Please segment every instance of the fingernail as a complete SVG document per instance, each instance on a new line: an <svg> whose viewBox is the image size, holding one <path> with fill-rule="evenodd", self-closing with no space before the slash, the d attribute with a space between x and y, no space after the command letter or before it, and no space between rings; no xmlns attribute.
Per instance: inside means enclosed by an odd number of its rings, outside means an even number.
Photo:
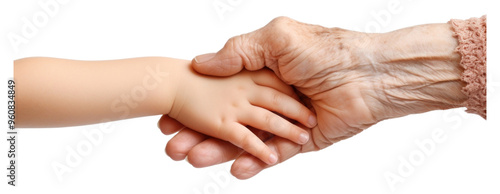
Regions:
<svg viewBox="0 0 500 194"><path fill-rule="evenodd" d="M269 161L271 165L276 163L278 159L276 155L273 153L271 153L269 157Z"/></svg>
<svg viewBox="0 0 500 194"><path fill-rule="evenodd" d="M300 133L299 142L300 144L304 144L308 142L309 138L309 134L307 133L302 133L301 135Z"/></svg>
<svg viewBox="0 0 500 194"><path fill-rule="evenodd" d="M210 54L205 54L194 57L196 58L193 59L197 62L195 63L202 63L207 61L213 58L216 54L214 53L208 53Z"/></svg>
<svg viewBox="0 0 500 194"><path fill-rule="evenodd" d="M310 126L308 127L312 127L311 128L316 126L317 125L317 121L315 116L311 115L308 120L308 122Z"/></svg>

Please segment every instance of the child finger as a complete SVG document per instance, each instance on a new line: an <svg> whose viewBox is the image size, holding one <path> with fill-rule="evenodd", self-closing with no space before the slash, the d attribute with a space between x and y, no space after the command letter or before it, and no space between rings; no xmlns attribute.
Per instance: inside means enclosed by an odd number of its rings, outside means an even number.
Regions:
<svg viewBox="0 0 500 194"><path fill-rule="evenodd" d="M238 123L232 123L224 127L228 130L222 130L229 132L225 136L230 143L239 147L258 158L267 164L271 165L277 162L277 156L275 152L274 152L263 142L253 133L246 127Z"/></svg>
<svg viewBox="0 0 500 194"><path fill-rule="evenodd" d="M253 156L247 153L243 153L235 159L234 163L232 164L231 171L232 174L239 179L247 179L257 174L266 168L271 167L271 165L268 165L262 162ZM266 145L267 145L273 150L277 150L279 158L279 163L283 162L288 159L301 152L302 146L294 143L286 139L279 137L274 137L268 141L266 141Z"/></svg>
<svg viewBox="0 0 500 194"><path fill-rule="evenodd" d="M297 94L296 96L295 92L291 86L285 83L279 78L274 74L274 72L267 70L261 70L251 75L252 80L258 85L273 88L294 98L298 99Z"/></svg>
<svg viewBox="0 0 500 194"><path fill-rule="evenodd" d="M265 87L261 87L257 89L260 92L254 92L249 98L250 104L257 106L273 111L282 115L286 117L297 121L310 128L314 127L317 123L315 115L312 111L298 101L293 98L273 89Z"/></svg>
<svg viewBox="0 0 500 194"><path fill-rule="evenodd" d="M214 138L209 138L194 146L189 152L187 158L189 158L188 162L195 167L201 168L202 167L206 167L222 163L233 160L240 155L243 151L242 149L226 141ZM259 130L252 127L248 127L258 138L265 142L266 140L270 139L273 135L265 131ZM256 158L255 159L263 162Z"/></svg>
<svg viewBox="0 0 500 194"><path fill-rule="evenodd" d="M252 106L250 109L251 114L246 114L243 116L239 117L239 121L245 124L262 130L267 131L273 134L290 140L299 144L305 144L309 139L309 133L303 129L291 123L282 117L281 117L270 111L260 107Z"/></svg>

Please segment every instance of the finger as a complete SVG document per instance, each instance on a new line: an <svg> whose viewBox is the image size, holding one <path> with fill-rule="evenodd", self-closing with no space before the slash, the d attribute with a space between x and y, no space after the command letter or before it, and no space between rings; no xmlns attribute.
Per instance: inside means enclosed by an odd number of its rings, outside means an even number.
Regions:
<svg viewBox="0 0 500 194"><path fill-rule="evenodd" d="M166 146L165 150L168 156L174 160L179 161L177 160L182 160L186 157L190 150L198 144L204 141L204 140L208 137L204 135L188 128L185 128L182 130L171 139L169 141Z"/></svg>
<svg viewBox="0 0 500 194"><path fill-rule="evenodd" d="M226 141L218 139L213 138L209 138L195 146L189 151L188 156L189 160L187 161L193 165L193 166L198 168L210 166L222 163L233 160L243 152L243 150ZM259 137L262 141L264 141L272 137L272 134L260 130L252 129L250 130Z"/></svg>
<svg viewBox="0 0 500 194"><path fill-rule="evenodd" d="M264 163L255 157L247 153L242 153L234 162L231 168L231 172L236 178L241 179L247 179L253 177L264 169L273 166L268 164ZM288 159L301 152L301 147L302 146L283 138L276 136L269 140L265 142L270 148L278 153L278 161L276 164L280 163Z"/></svg>
<svg viewBox="0 0 500 194"><path fill-rule="evenodd" d="M242 70L244 66L247 70L256 70L264 67L264 61L262 53L262 47L256 45L258 41L254 41L255 32L252 33L238 36L229 39L223 48L216 53L212 53L198 56L193 59L192 63L195 70L200 73L209 75L224 76L232 75Z"/></svg>
<svg viewBox="0 0 500 194"><path fill-rule="evenodd" d="M237 156L243 152L243 150L235 146L229 142L218 139L213 138L209 138L198 144L193 147L189 152L187 156L189 158L188 162L195 167L200 168L222 163L235 159Z"/></svg>
<svg viewBox="0 0 500 194"><path fill-rule="evenodd" d="M185 127L185 126L176 120L172 118L167 115L162 115L158 122L158 126L162 133L166 135L169 135L179 131Z"/></svg>
<svg viewBox="0 0 500 194"><path fill-rule="evenodd" d="M295 99L283 93L277 91L271 88L263 87L259 88L260 93L252 93L249 99L251 104L276 112L286 117L297 121L311 128L316 126L317 122L315 114L309 109L301 103Z"/></svg>
<svg viewBox="0 0 500 194"><path fill-rule="evenodd" d="M309 139L309 134L303 129L291 123L282 117L275 114L270 111L260 107L251 107L251 114L240 116L239 121L245 124L268 132L273 134L290 140L295 142L299 144L305 144Z"/></svg>
<svg viewBox="0 0 500 194"><path fill-rule="evenodd" d="M269 87L277 90L298 100L298 97L295 92L293 88L289 85L285 83L279 78L275 75L275 73L269 70L265 69L264 69L262 70L261 70L256 73L252 73L251 76L252 80L257 84L263 86Z"/></svg>
<svg viewBox="0 0 500 194"><path fill-rule="evenodd" d="M251 132L255 134L260 140L264 142L268 140L273 137L274 137L274 134L261 130L255 128L251 126L247 126L247 128L249 128Z"/></svg>
<svg viewBox="0 0 500 194"><path fill-rule="evenodd" d="M324 148L329 145L324 146L319 142L323 140L317 140L314 138L305 145L300 145L278 136L275 136L265 142L267 146L278 154L278 162L274 165L281 163L298 154L307 152L312 151L316 151ZM236 178L241 179L247 179L253 177L264 169L273 166L264 163L253 156L247 153L243 153L237 157L231 167L231 172ZM312 129L306 129L310 133L318 133L320 128L316 127Z"/></svg>
<svg viewBox="0 0 500 194"><path fill-rule="evenodd" d="M255 156L264 162L268 164L273 164L277 161L277 157L275 153L268 148L265 143L260 140L257 136L244 126L238 123L232 123L223 127L222 131L229 131L229 133L224 135L229 142L241 148L247 152Z"/></svg>

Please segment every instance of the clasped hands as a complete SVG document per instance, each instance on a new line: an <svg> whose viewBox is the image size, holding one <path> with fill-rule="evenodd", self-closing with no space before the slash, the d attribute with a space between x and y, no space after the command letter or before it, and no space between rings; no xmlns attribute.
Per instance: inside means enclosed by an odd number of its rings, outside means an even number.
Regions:
<svg viewBox="0 0 500 194"><path fill-rule="evenodd" d="M293 119L300 119L297 125L301 127L310 134L311 139L307 136L300 140L299 130L293 125L287 125L278 131L270 131L252 130L267 146L270 150L259 144L257 138L252 145L241 145L242 138L253 136L246 134L239 134L239 138L234 137L235 141L228 142L197 132L208 126L196 125L196 131L183 125L183 121L174 120L175 116L163 115L159 122L159 127L163 133L168 135L178 132L168 143L166 147L166 153L174 160L184 160L187 156L189 163L196 167L206 167L235 159L231 171L234 176L241 179L250 178L262 170L276 163L273 159L266 158L266 154L277 153L277 162L282 162L299 153L322 149L336 142L352 136L373 124L375 120L367 106L363 94L369 86L360 84L362 77L355 72L349 72L351 61L350 45L348 41L359 41L357 36L340 29L332 29L300 23L285 17L275 19L264 27L251 33L231 38L218 53L199 56L193 59L192 66L198 73L215 76L228 76L238 73L244 68L250 71L255 71L266 67L272 70L284 83L294 86L296 90L302 97L304 103L308 104L316 116L297 105L293 107L282 106L281 97L264 94L261 98L268 98L282 110L273 110ZM297 99L291 88L282 84L275 88ZM236 91L227 95L235 95L242 91ZM255 122L268 121L264 118ZM266 80L261 80L262 84L266 84ZM268 113L262 112L262 118ZM243 152L243 148L248 151L253 153ZM265 79L273 79L273 75ZM228 127L242 127L233 125ZM198 110L203 111L205 106ZM207 100L207 106L211 103ZM288 133L297 133L292 135Z"/></svg>
<svg viewBox="0 0 500 194"><path fill-rule="evenodd" d="M435 24L404 29L386 34L370 34L301 23L285 17L278 17L262 28L250 33L231 38L219 52L197 56L192 62L192 67L196 72L211 76L229 76L237 74L249 77L259 86L266 86L277 90L273 92L267 90L257 95L253 94L247 102L235 102L234 107L248 106L244 111L253 111L252 116L243 116L234 111L239 109L228 108L226 113L220 113L224 119L240 122L216 127L195 123L183 126L190 121L176 120L179 113L174 106L171 113L160 118L158 125L162 132L168 135L178 132L167 144L166 153L174 160L181 160L185 159L195 167L205 167L233 160L231 172L236 178L245 179L250 178L264 169L288 159L300 153L319 150L357 134L381 120L437 109L454 108L464 99L460 92L462 85L459 81L441 81L441 79L452 80L459 80L460 71L455 66L459 59L453 52L457 43L452 37L450 28L445 24ZM213 99L208 98L204 104L191 105L187 103L182 106L192 106L191 111L200 111L209 110ZM250 84L235 91L227 92L227 95L250 95L253 86ZM418 47L410 46L414 44L427 44L417 38L425 36L429 43L440 42ZM220 134L223 130L248 131L244 134ZM432 71L433 65L420 65L418 64L439 64L440 71ZM450 90L444 94L432 95L444 90ZM247 129L241 130L247 124L255 136ZM276 116L272 111L281 114L283 118ZM204 89L199 86L189 90ZM230 141L224 141L215 137L221 137ZM297 102L299 96L302 104Z"/></svg>

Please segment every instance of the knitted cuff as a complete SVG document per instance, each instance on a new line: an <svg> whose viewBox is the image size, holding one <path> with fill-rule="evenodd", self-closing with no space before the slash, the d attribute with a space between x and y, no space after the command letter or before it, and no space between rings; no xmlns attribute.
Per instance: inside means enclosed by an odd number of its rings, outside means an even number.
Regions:
<svg viewBox="0 0 500 194"><path fill-rule="evenodd" d="M486 16L482 16L481 18L472 18L465 20L452 19L447 23L451 24L454 32L454 36L458 39L459 44L456 50L461 56L461 60L460 64L464 69L461 79L466 83L466 86L462 88L462 92L468 96L468 99L464 102L464 106L467 107L467 112L477 114L486 119L486 30Z"/></svg>

